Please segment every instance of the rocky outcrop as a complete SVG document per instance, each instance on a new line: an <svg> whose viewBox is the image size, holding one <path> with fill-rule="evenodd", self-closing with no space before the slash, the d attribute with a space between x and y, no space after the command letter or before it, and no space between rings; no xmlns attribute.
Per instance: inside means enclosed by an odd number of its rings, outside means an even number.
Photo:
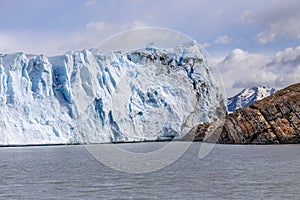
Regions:
<svg viewBox="0 0 300 200"><path fill-rule="evenodd" d="M277 144L300 143L300 83L298 83L281 90L272 95L257 102L250 106L237 110L237 111L226 116L223 123L219 123L218 125L205 123L199 125L184 138L185 139L191 138L192 134L194 137L194 141L214 142L228 144Z"/></svg>

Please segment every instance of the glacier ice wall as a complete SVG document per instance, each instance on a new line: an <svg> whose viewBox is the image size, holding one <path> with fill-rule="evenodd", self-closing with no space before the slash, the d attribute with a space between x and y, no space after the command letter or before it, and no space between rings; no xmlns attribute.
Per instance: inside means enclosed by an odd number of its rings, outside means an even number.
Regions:
<svg viewBox="0 0 300 200"><path fill-rule="evenodd" d="M91 143L125 141L140 141L168 137L180 137L187 133L194 125L203 122L215 120L225 112L223 97L212 76L210 63L208 59L196 43L169 49L147 48L125 53L118 52L102 54L95 49L72 52L59 56L48 57L41 55L27 55L22 52L12 54L0 55L0 145L18 144Z"/></svg>

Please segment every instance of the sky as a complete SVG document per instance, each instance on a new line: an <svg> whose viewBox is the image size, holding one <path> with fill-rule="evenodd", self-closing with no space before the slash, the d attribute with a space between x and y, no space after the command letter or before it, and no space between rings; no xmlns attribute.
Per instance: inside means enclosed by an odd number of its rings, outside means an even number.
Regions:
<svg viewBox="0 0 300 200"><path fill-rule="evenodd" d="M78 50L94 47L102 41L111 36L120 32L141 27L160 27L175 30L187 35L202 45L213 59L218 67L222 76L227 97L232 96L244 88L256 86L267 86L279 89L300 81L300 0L228 0L224 1L218 0L91 0L25 0L0 0L1 9L0 16L0 53L7 53L23 51L27 53L53 55L62 54L70 50Z"/></svg>

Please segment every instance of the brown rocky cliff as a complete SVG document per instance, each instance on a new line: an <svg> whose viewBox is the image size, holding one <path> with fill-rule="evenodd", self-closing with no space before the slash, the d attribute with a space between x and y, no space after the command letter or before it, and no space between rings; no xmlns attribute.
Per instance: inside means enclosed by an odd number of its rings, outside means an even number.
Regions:
<svg viewBox="0 0 300 200"><path fill-rule="evenodd" d="M191 138L192 134L195 141L213 142L231 144L277 144L300 143L300 83L298 83L281 90L272 95L257 102L250 106L237 110L237 111L226 116L225 121L217 128L212 128L213 131L209 131L209 126L215 125L206 123L198 126L183 139Z"/></svg>

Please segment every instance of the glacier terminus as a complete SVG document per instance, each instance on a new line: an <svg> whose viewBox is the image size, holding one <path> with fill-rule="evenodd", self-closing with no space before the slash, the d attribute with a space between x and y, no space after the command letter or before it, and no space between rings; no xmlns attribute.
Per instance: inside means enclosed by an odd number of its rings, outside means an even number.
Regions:
<svg viewBox="0 0 300 200"><path fill-rule="evenodd" d="M194 42L166 49L149 47L124 53L120 52L102 53L97 49L92 49L73 52L69 52L63 55L48 57L44 55L30 55L23 53L0 54L0 145L55 144L79 144L114 142L139 141L155 140L166 137L179 138L188 133L191 128L199 123L215 121L225 114L224 98L217 82L212 75L212 67L208 58L201 47Z"/></svg>

